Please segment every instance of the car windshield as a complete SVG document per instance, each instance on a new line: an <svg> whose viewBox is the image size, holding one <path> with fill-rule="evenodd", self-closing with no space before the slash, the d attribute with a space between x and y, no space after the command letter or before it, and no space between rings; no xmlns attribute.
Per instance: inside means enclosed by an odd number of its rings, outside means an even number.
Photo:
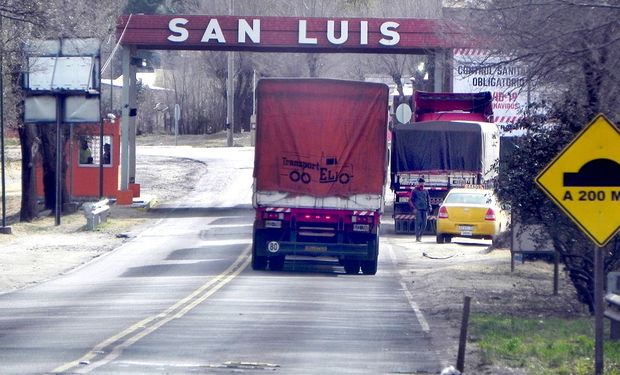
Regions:
<svg viewBox="0 0 620 375"><path fill-rule="evenodd" d="M490 203L490 197L485 193L452 193L447 196L444 203L457 204L475 204L484 205Z"/></svg>

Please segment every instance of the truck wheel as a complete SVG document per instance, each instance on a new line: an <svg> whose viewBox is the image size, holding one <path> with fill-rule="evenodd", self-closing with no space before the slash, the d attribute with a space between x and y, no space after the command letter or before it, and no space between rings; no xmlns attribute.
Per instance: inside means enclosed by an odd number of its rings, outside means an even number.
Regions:
<svg viewBox="0 0 620 375"><path fill-rule="evenodd" d="M369 241L369 245L373 259L361 261L361 270L363 274L368 275L375 275L377 271L378 260L379 248L379 237L380 236L376 235Z"/></svg>
<svg viewBox="0 0 620 375"><path fill-rule="evenodd" d="M277 256L273 257L269 257L269 266L272 271L278 271L282 270L284 266L285 258L284 256Z"/></svg>
<svg viewBox="0 0 620 375"><path fill-rule="evenodd" d="M257 256L257 246L259 246L259 243L262 244L263 240L262 236L255 231L253 235L252 254L251 265L253 270L265 270L267 263L267 256Z"/></svg>
<svg viewBox="0 0 620 375"><path fill-rule="evenodd" d="M253 250L251 263L253 271L254 270L265 270L267 265L267 257L261 256L257 256Z"/></svg>
<svg viewBox="0 0 620 375"><path fill-rule="evenodd" d="M377 271L378 266L377 268L378 262L376 258L375 260L363 261L361 263L361 270L363 274L368 275L375 275Z"/></svg>
<svg viewBox="0 0 620 375"><path fill-rule="evenodd" d="M358 274L360 269L360 261L358 260L345 259L344 263L344 267L346 274Z"/></svg>

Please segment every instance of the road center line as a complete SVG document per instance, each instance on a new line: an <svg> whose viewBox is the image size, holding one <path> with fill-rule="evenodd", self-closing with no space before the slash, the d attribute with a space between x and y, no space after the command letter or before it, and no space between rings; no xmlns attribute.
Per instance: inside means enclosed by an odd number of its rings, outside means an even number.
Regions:
<svg viewBox="0 0 620 375"><path fill-rule="evenodd" d="M182 317L239 275L251 262L249 246L235 261L230 267L197 289L189 295L157 315L148 317L98 344L86 354L77 360L66 363L54 369L51 373L62 373L71 369L78 368L72 373L87 373L118 358L124 349L130 346L170 321ZM108 355L98 360L97 357L103 356L107 351Z"/></svg>

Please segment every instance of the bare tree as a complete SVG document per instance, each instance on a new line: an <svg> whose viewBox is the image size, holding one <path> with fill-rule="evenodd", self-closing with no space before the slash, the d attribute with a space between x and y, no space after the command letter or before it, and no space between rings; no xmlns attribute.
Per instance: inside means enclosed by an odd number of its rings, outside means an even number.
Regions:
<svg viewBox="0 0 620 375"><path fill-rule="evenodd" d="M528 67L530 84L537 85L561 87L556 93L563 93L568 89L572 99L577 101L587 113L587 117L599 112L615 114L620 78L620 62L618 48L620 42L619 19L620 7L617 3L605 0L576 1L572 0L543 0L535 2L520 0L484 0L475 2L477 7L474 14L479 21L469 24L488 41L489 45L503 57L504 62L520 61ZM563 95L552 95L554 99Z"/></svg>
<svg viewBox="0 0 620 375"><path fill-rule="evenodd" d="M534 184L534 178L557 153L598 113L604 113L616 124L620 118L617 109L620 105L620 3L603 0L541 0L534 2L523 0L490 0L472 2L476 7L467 15L477 17L478 22L469 22L496 53L498 64L518 62L527 67L530 87L545 88L545 103L537 103L544 111L531 112L515 126L526 133L515 141L518 146L506 162L508 166L500 176L498 191L501 199L511 204L514 214L520 218L544 224L583 302L593 309L593 256L591 243L581 232ZM620 267L620 240L616 236L604 250L606 255L605 266L607 271Z"/></svg>

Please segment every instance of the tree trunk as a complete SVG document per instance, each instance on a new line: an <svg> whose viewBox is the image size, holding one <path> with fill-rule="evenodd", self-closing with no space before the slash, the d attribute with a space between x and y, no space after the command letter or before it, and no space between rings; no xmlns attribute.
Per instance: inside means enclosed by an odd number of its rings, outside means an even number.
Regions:
<svg viewBox="0 0 620 375"><path fill-rule="evenodd" d="M53 211L55 209L56 197L55 187L56 179L56 175L55 171L56 167L56 149L55 126L45 126L40 129L41 150L40 149L43 180L45 208Z"/></svg>
<svg viewBox="0 0 620 375"><path fill-rule="evenodd" d="M31 124L26 124L18 129L20 141L22 157L22 192L21 201L20 220L29 222L37 218L38 212L37 205L36 188L35 165L37 159L39 144L40 142L37 136L37 125Z"/></svg>
<svg viewBox="0 0 620 375"><path fill-rule="evenodd" d="M56 180L57 176L56 165L56 151L57 147L56 130L56 126L40 126L39 131L41 142L41 146L40 153L42 157L41 161L43 176L43 182L45 201L45 208L51 210L55 214L56 202ZM60 178L61 184L61 201L60 203L61 211L69 196L68 190L66 184L66 175L68 166L66 159L65 151L69 134L69 126L64 123L61 127L60 139L61 147L61 174Z"/></svg>

